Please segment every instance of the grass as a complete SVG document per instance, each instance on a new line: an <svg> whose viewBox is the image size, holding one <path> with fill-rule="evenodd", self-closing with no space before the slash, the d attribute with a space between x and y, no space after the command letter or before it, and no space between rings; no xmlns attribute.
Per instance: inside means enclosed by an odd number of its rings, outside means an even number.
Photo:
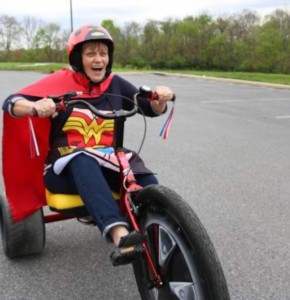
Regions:
<svg viewBox="0 0 290 300"><path fill-rule="evenodd" d="M55 63L2 63L4 62L0 63L0 70L8 70L27 71L36 71L41 72L48 73L59 70L60 69L64 67L68 67L68 65L67 64Z"/></svg>
<svg viewBox="0 0 290 300"><path fill-rule="evenodd" d="M211 71L191 71L187 70L181 71L177 71L167 70L166 72L163 70L150 70L149 72L172 73L184 74L191 75L211 77L222 78L226 78L251 81L268 83L286 85L290 85L290 75L284 74L269 74L261 73L239 72L233 72ZM6 70L29 71L36 71L46 73L50 73L58 70L64 67L68 67L68 64L54 63L0 63L0 70ZM116 72L125 71L123 72L133 71L137 70L130 69L125 69L115 68L114 71ZM147 70L143 72L148 72ZM138 70L139 71L143 70Z"/></svg>

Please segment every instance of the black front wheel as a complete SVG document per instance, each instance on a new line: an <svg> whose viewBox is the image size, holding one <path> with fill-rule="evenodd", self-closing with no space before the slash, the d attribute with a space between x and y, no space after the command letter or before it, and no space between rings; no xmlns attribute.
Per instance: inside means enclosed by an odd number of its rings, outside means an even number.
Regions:
<svg viewBox="0 0 290 300"><path fill-rule="evenodd" d="M0 197L0 219L1 233L2 243L3 249L7 257L12 258L22 257L22 256L41 253L44 247L45 243L45 227L43 217L43 213L42 209L37 210L36 212L21 221L15 222L12 219L11 211L6 197L3 193Z"/></svg>
<svg viewBox="0 0 290 300"><path fill-rule="evenodd" d="M143 232L145 235L147 244L157 270L161 276L162 284L161 288L156 285L144 257L133 264L134 273L140 294L143 300L155 299L162 300L180 299L195 300L226 300L230 299L226 282L223 271L215 250L204 227L197 216L192 209L183 199L170 189L159 185L153 185L143 189L138 196L138 203L140 203L140 214L138 218Z"/></svg>

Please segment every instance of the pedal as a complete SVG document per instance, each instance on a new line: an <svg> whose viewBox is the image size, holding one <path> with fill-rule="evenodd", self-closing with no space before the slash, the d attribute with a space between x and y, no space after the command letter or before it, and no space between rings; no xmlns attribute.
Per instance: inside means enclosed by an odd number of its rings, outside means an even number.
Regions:
<svg viewBox="0 0 290 300"><path fill-rule="evenodd" d="M140 258L145 252L145 250L141 244L137 245L135 245L127 247L117 248L111 253L110 258L113 266L116 266L129 264Z"/></svg>

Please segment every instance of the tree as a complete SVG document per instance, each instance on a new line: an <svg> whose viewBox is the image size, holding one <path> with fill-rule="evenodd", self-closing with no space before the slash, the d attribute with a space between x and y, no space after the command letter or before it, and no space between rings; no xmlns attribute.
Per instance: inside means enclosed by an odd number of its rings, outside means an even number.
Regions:
<svg viewBox="0 0 290 300"><path fill-rule="evenodd" d="M113 20L108 19L104 19L101 24L104 28L108 30L113 39L114 43L114 61L118 62L116 63L120 62L121 48L122 47L121 42L122 36L120 28L115 25Z"/></svg>
<svg viewBox="0 0 290 300"><path fill-rule="evenodd" d="M21 27L17 20L13 17L8 16L3 14L0 18L0 48L4 50L4 59L5 61L9 61L11 53L11 50L17 46L18 42L20 39L20 35L22 31Z"/></svg>
<svg viewBox="0 0 290 300"><path fill-rule="evenodd" d="M34 17L27 16L23 18L22 25L24 38L25 48L30 49L35 49L35 45L36 46L34 43L36 38L36 36L41 27L44 26L44 22L42 20L34 18Z"/></svg>
<svg viewBox="0 0 290 300"><path fill-rule="evenodd" d="M52 62L57 60L56 57L56 53L58 53L62 48L62 39L60 31L60 27L59 25L54 23L50 23L41 27L40 28L35 36L33 43L34 43L36 48L40 50L38 54L40 54L41 60L46 61Z"/></svg>
<svg viewBox="0 0 290 300"><path fill-rule="evenodd" d="M219 70L230 70L233 68L232 57L231 55L232 51L232 45L226 33L221 33L212 38L208 46L207 51L207 55L209 58L210 63L212 68Z"/></svg>
<svg viewBox="0 0 290 300"><path fill-rule="evenodd" d="M283 39L279 33L278 29L272 26L271 22L263 25L260 32L257 45L255 50L256 54L256 61L255 63L258 69L263 72L269 72L278 71L276 68L280 58L283 52Z"/></svg>
<svg viewBox="0 0 290 300"><path fill-rule="evenodd" d="M290 16L288 12L279 9L275 11L270 15L266 17L268 21L267 24L276 30L278 36L279 35L280 36L283 42L283 46L284 50L288 51L289 50L290 32Z"/></svg>
<svg viewBox="0 0 290 300"><path fill-rule="evenodd" d="M142 30L141 26L137 23L135 22L131 22L126 24L121 32L122 35L121 40L120 58L124 66L129 65L133 65L136 60L140 57L139 48L139 43L142 31Z"/></svg>
<svg viewBox="0 0 290 300"><path fill-rule="evenodd" d="M160 49L160 22L152 20L149 20L145 25L143 29L143 33L141 39L140 52L142 56L144 61L144 65L148 66L151 65L151 66L155 64L157 58L157 54Z"/></svg>

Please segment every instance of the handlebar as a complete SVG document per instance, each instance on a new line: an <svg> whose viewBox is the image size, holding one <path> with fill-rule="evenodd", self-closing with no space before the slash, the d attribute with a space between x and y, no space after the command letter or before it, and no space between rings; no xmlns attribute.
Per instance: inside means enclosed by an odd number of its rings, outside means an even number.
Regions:
<svg viewBox="0 0 290 300"><path fill-rule="evenodd" d="M150 101L154 100L158 100L158 95L152 91L150 87L146 86L141 86L138 91L133 97L133 101L128 98L133 104L133 109L129 111L121 109L121 110L114 111L111 113L104 113L92 105L88 102L84 100L78 99L72 99L78 96L85 95L94 95L95 93L90 92L74 91L59 95L51 95L47 97L50 98L55 102L58 110L65 110L69 106L75 106L73 105L83 106L89 109L93 113L97 116L105 119L109 119L126 118L134 115L137 113L138 109L137 96L141 95L145 97ZM175 101L177 95L173 94L171 101ZM37 116L37 112L34 110L34 116ZM111 94L106 94L109 95Z"/></svg>
<svg viewBox="0 0 290 300"><path fill-rule="evenodd" d="M122 109L117 111L113 111L112 113L103 113L88 102L84 100L71 100L66 103L65 102L65 107L77 105L79 106L83 106L89 109L95 115L104 119L111 119L124 118L132 116L136 114L138 110L138 106L136 104L136 99L135 99L134 100L134 107L131 111L127 111ZM135 97L135 95L134 94L134 99Z"/></svg>
<svg viewBox="0 0 290 300"><path fill-rule="evenodd" d="M68 92L64 94L60 95L49 95L48 98L51 98L56 104L57 110L66 110L67 107L76 105L85 107L89 109L95 115L104 119L114 119L124 117L128 117L133 115L137 113L138 109L137 104L137 97L139 93L136 93L133 98L133 105L134 103L133 109L129 111L123 110L114 111L111 113L103 113L103 112L99 110L87 101L79 99L74 99L75 97L83 95L94 95L94 93L88 92L74 91L72 92Z"/></svg>

